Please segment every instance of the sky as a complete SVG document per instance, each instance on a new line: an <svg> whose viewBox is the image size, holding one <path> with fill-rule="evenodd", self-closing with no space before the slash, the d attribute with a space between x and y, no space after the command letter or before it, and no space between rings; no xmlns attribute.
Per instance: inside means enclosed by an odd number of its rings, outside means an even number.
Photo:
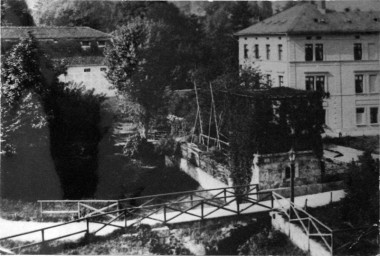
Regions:
<svg viewBox="0 0 380 256"><path fill-rule="evenodd" d="M358 8L363 11L368 11L372 10L376 11L380 11L380 0L327 0L326 2L327 8L330 8L338 11L342 11L346 8L349 7L354 10ZM38 0L26 0L27 3L30 9L34 9L33 8ZM281 5L280 1L272 1L274 5L279 4L277 5ZM47 1L51 1L49 0L44 0ZM94 1L98 1L100 0L96 0Z"/></svg>

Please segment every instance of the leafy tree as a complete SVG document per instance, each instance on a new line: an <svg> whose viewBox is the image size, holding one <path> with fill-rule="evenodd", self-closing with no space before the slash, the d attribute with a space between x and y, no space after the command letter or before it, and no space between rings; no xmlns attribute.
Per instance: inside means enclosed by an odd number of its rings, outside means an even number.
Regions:
<svg viewBox="0 0 380 256"><path fill-rule="evenodd" d="M49 89L47 77L51 77L54 71L49 69L48 64L39 50L35 39L30 34L29 38L24 39L19 43L4 57L1 68L1 78L2 84L1 91L2 95L1 100L1 113L3 124L1 134L6 143L10 142L8 138L26 124L32 129L37 129L46 125L46 116L43 115L40 110L41 107L39 103L42 102L42 95L46 94Z"/></svg>
<svg viewBox="0 0 380 256"><path fill-rule="evenodd" d="M11 26L34 26L34 21L32 16L29 11L28 7L25 1L26 0L1 0L1 25L4 26L6 25Z"/></svg>
<svg viewBox="0 0 380 256"><path fill-rule="evenodd" d="M51 62L40 49L32 34L11 49L4 58L1 71L2 87L1 107L2 123L1 129L3 142L3 148L7 150L3 156L3 165L6 195L11 195L17 198L59 198L55 191L60 187L55 180L59 178L65 198L75 198L90 197L94 194L97 184L98 144L105 132L100 129L100 121L101 104L104 100L103 96L94 95L92 91L85 91L83 87L69 84L59 83L57 78L60 73L65 72L62 66ZM37 180L45 181L46 185L42 186ZM35 192L31 196L28 190ZM30 167L23 166L28 163Z"/></svg>
<svg viewBox="0 0 380 256"><path fill-rule="evenodd" d="M370 225L378 222L379 212L379 162L374 160L369 152L365 152L362 156L359 157L359 162L350 164L349 175L346 184L346 196L342 202L342 211L343 219L355 225Z"/></svg>
<svg viewBox="0 0 380 256"><path fill-rule="evenodd" d="M167 26L162 23L158 23L144 19L137 19L127 25L120 28L114 33L114 45L106 49L106 62L109 67L107 77L120 93L124 93L134 102L138 104L139 108L137 116L143 130L142 137L146 137L152 120L159 115L163 109L163 99L165 95L165 87L170 86L172 79L172 73L175 66L175 60L174 53L176 46L172 36L168 32Z"/></svg>
<svg viewBox="0 0 380 256"><path fill-rule="evenodd" d="M2 147L2 195L8 198L35 200L40 199L51 199L60 198L61 194L58 178L54 170L54 164L49 151L49 132L47 120L49 116L44 107L44 98L49 92L50 88L49 84L55 72L38 48L35 40L31 35L14 46L3 58L1 69L2 92L1 103L1 117L2 123L1 127Z"/></svg>

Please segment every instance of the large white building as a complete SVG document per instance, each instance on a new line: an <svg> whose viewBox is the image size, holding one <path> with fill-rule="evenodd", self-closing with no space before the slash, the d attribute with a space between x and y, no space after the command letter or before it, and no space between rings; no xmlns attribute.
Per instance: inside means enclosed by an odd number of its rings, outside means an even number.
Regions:
<svg viewBox="0 0 380 256"><path fill-rule="evenodd" d="M331 136L344 135L368 135L379 134L379 128L380 46L380 12L372 11L368 12L354 11L336 12L325 8L324 1L319 4L303 3L295 6L241 31L236 34L239 38L239 62L242 67L254 67L259 68L266 78L272 82L272 86L289 86L297 89L314 90L323 90L329 94L329 98L325 99L323 103L325 111L326 134Z"/></svg>
<svg viewBox="0 0 380 256"><path fill-rule="evenodd" d="M53 59L66 61L67 69L67 74L59 77L62 82L73 82L84 85L86 89L94 89L95 94L104 94L108 97L115 97L115 90L110 88L111 85L105 77L105 73L107 70L104 60L103 51L106 45L111 39L110 35L88 27L67 27L61 26L47 27L43 26L39 27L2 26L1 28L2 54L5 54L11 47L22 39L27 37L29 32L37 39L42 50L49 55Z"/></svg>

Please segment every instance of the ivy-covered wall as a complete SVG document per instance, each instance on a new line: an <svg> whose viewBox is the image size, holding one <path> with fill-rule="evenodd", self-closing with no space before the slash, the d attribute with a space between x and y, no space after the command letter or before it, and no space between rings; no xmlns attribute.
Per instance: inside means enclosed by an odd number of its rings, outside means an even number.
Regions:
<svg viewBox="0 0 380 256"><path fill-rule="evenodd" d="M290 163L288 153L281 153L279 154L273 154L261 155L258 162L254 164L253 168L254 168L253 172L257 172L258 181L260 190L267 189L271 189L285 187L290 187L290 178L286 176L286 169L290 170ZM295 186L307 185L321 182L321 172L319 159L314 155L312 151L304 151L302 152L297 152L295 163Z"/></svg>

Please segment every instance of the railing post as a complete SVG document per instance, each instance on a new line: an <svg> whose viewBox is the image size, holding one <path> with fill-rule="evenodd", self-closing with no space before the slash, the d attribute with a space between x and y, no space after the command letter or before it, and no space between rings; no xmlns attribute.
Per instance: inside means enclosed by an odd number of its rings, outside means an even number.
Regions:
<svg viewBox="0 0 380 256"><path fill-rule="evenodd" d="M80 202L78 201L77 209L78 207L77 211L78 209L78 220L81 216L80 215Z"/></svg>
<svg viewBox="0 0 380 256"><path fill-rule="evenodd" d="M127 226L127 210L124 210L124 214L125 224L125 229Z"/></svg>
<svg viewBox="0 0 380 256"><path fill-rule="evenodd" d="M237 210L237 215L240 215L240 205L238 201L239 200L236 200Z"/></svg>
<svg viewBox="0 0 380 256"><path fill-rule="evenodd" d="M164 206L164 224L166 224L166 219L167 221L166 214L166 203Z"/></svg>
<svg viewBox="0 0 380 256"><path fill-rule="evenodd" d="M204 202L202 199L201 204L201 218L203 221L204 217Z"/></svg>
<svg viewBox="0 0 380 256"><path fill-rule="evenodd" d="M226 188L223 189L224 194L224 198L225 204L227 202L227 198L225 197L227 197L226 192Z"/></svg>
<svg viewBox="0 0 380 256"><path fill-rule="evenodd" d="M273 210L274 206L274 201L273 190L271 193L271 207ZM259 195L258 193L258 197L259 199Z"/></svg>
<svg viewBox="0 0 380 256"><path fill-rule="evenodd" d="M44 243L45 242L44 229L41 230L42 239L42 243Z"/></svg>
<svg viewBox="0 0 380 256"><path fill-rule="evenodd" d="M43 202L41 200L40 202L40 214L42 218L43 214L43 204L42 206Z"/></svg>
<svg viewBox="0 0 380 256"><path fill-rule="evenodd" d="M191 208L193 205L193 194L190 194Z"/></svg>
<svg viewBox="0 0 380 256"><path fill-rule="evenodd" d="M89 218L86 218L86 234L88 237L89 233Z"/></svg>

